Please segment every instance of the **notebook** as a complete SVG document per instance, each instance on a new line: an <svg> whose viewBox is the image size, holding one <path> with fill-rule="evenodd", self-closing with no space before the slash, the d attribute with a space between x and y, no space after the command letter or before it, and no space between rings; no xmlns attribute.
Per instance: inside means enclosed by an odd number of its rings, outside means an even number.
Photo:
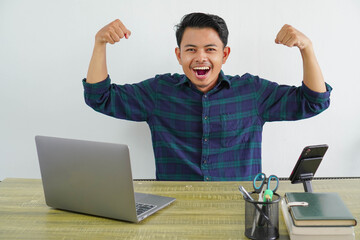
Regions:
<svg viewBox="0 0 360 240"><path fill-rule="evenodd" d="M286 226L291 240L307 240L311 239L322 240L355 240L355 234L353 226L346 226L326 227L322 226L304 227L299 227L294 225L292 218L289 212L287 204L284 198L281 201L281 209Z"/></svg>
<svg viewBox="0 0 360 240"><path fill-rule="evenodd" d="M161 196L134 192L128 145L69 139L43 136L36 136L35 138L46 204L51 207L59 209L137 223L147 217L175 201L175 198ZM142 206L142 213L137 214L136 207L137 203Z"/></svg>
<svg viewBox="0 0 360 240"><path fill-rule="evenodd" d="M298 192L292 193L285 193L285 199L289 202L308 202L308 207L298 206L294 206L290 208L290 213L292 217L293 221L296 226L354 226L358 223L337 193L320 193Z"/></svg>

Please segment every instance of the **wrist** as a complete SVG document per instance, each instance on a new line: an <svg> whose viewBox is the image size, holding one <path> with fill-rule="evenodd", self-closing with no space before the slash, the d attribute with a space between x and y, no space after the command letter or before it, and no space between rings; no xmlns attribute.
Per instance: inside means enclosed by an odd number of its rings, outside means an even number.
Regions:
<svg viewBox="0 0 360 240"><path fill-rule="evenodd" d="M95 40L94 48L105 48L106 46L106 42L100 41Z"/></svg>
<svg viewBox="0 0 360 240"><path fill-rule="evenodd" d="M307 56L311 56L314 55L314 51L313 46L311 41L309 41L309 43L303 48L301 49L300 47L300 51L303 57Z"/></svg>
<svg viewBox="0 0 360 240"><path fill-rule="evenodd" d="M102 55L106 54L106 43L95 42L93 50L93 54L102 56Z"/></svg>

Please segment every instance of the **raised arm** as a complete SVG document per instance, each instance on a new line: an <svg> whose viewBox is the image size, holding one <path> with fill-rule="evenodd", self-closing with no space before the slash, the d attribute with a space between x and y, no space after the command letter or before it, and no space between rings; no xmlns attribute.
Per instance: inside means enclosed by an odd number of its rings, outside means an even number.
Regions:
<svg viewBox="0 0 360 240"><path fill-rule="evenodd" d="M326 92L326 87L323 76L315 55L312 43L309 38L299 31L293 27L289 25L284 25L277 35L275 41L278 44L282 44L291 47L295 46L299 48L302 56L303 62L303 78L304 84L314 92Z"/></svg>
<svg viewBox="0 0 360 240"><path fill-rule="evenodd" d="M88 83L96 83L106 79L108 74L106 62L106 43L114 44L120 41L124 36L127 40L131 34L131 31L126 28L122 22L118 18L98 31L95 37L95 43L91 60L89 66L86 81Z"/></svg>

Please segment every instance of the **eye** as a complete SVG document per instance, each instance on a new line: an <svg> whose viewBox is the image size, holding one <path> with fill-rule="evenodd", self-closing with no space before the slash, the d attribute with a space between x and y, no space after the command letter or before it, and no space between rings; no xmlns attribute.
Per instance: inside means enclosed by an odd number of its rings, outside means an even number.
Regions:
<svg viewBox="0 0 360 240"><path fill-rule="evenodd" d="M188 52L195 52L195 49L193 48L189 48L184 51Z"/></svg>
<svg viewBox="0 0 360 240"><path fill-rule="evenodd" d="M216 51L216 49L214 48L208 48L207 51L210 52Z"/></svg>

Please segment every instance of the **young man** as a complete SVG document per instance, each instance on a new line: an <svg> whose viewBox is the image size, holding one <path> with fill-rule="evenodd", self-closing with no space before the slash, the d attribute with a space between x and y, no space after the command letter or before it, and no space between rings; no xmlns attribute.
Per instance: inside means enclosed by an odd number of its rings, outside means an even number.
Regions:
<svg viewBox="0 0 360 240"><path fill-rule="evenodd" d="M95 110L113 117L136 121L146 121L151 130L156 166L156 176L158 180L202 180L209 181L230 180L234 181L251 180L261 169L261 149L262 129L265 122L271 121L294 120L308 118L316 115L328 108L331 87L325 83L314 53L311 41L303 34L291 26L285 24L276 37L276 43L299 48L302 56L304 73L302 86L294 87L281 85L247 74L241 76L227 76L220 69L230 55L230 49L227 45L228 31L223 19L214 15L199 13L192 13L185 16L177 27L176 35L178 46L175 50L176 57L186 75L174 74L155 75L155 77L139 83L122 85L111 84L106 65L106 43L114 44L124 37L128 39L131 33L120 20L116 20L102 28L96 35L93 53L90 63L87 78L83 80L86 103Z"/></svg>

